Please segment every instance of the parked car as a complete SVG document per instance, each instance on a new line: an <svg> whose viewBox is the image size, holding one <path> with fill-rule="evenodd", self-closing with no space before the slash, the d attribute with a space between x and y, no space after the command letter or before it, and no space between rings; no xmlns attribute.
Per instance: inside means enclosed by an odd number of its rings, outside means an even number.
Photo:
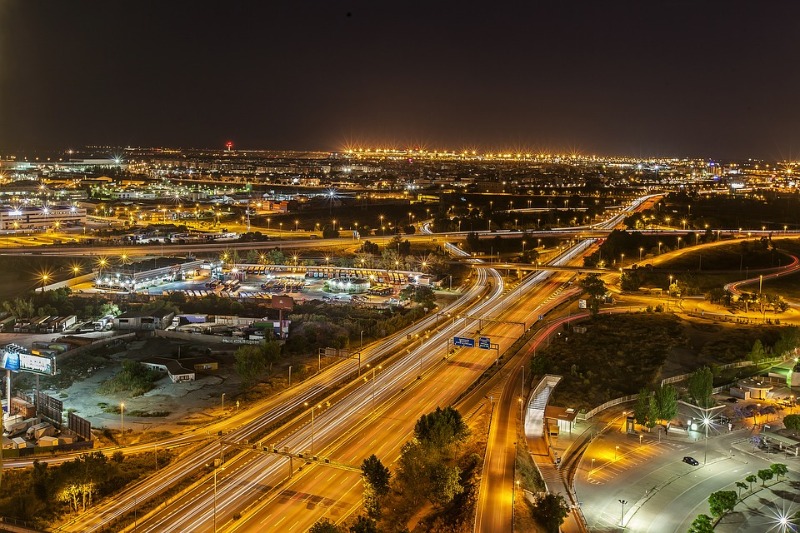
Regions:
<svg viewBox="0 0 800 533"><path fill-rule="evenodd" d="M684 458L683 456L683 462L693 466L695 466L699 465L699 462L695 459L694 458L689 456L685 456Z"/></svg>

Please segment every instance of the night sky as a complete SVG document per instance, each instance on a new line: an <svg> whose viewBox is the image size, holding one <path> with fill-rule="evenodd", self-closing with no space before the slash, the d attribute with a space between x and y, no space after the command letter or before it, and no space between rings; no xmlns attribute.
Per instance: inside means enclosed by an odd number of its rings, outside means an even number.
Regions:
<svg viewBox="0 0 800 533"><path fill-rule="evenodd" d="M634 1L477 2L438 0L393 2L386 0L197 1L130 1L0 0L0 156L26 150L78 148L90 144L143 146L220 147L230 138L238 148L337 150L349 145L492 150L567 151L615 155L785 159L800 157L800 2Z"/></svg>

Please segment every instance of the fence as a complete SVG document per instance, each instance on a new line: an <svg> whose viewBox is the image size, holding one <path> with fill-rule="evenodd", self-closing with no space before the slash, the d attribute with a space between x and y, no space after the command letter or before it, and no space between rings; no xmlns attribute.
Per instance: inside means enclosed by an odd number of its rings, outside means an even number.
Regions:
<svg viewBox="0 0 800 533"><path fill-rule="evenodd" d="M749 361L740 361L740 362L718 365L719 370L724 370L734 368L741 368L755 365L756 363ZM693 374L688 373L666 378L661 381L661 386L686 380ZM759 364L773 364L785 361L784 357L772 359L763 361Z"/></svg>
<svg viewBox="0 0 800 533"><path fill-rule="evenodd" d="M136 333L130 333L101 339L100 339L84 346L80 346L65 352L57 356L57 360L62 361L67 358L99 348L114 344L117 344L136 337Z"/></svg>
<svg viewBox="0 0 800 533"><path fill-rule="evenodd" d="M633 394L613 399L592 409L584 414L580 413L578 414L578 418L582 420L588 420L600 412L606 409L614 406L623 403L636 400L638 398L638 394Z"/></svg>

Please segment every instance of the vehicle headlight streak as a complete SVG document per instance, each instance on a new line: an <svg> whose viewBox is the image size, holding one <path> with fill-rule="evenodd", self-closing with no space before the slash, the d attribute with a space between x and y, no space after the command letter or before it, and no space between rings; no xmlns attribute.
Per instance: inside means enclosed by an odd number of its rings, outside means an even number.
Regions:
<svg viewBox="0 0 800 533"><path fill-rule="evenodd" d="M435 326L443 313L455 313L464 301L473 301L480 297L489 278L493 281L491 294L469 310L470 315L490 318L493 314L503 312L516 298L515 292L503 296L504 286L503 279L495 269L475 268L477 281L464 297L407 329L413 335L416 331L423 340L417 347L383 370L376 378L381 380L379 392L375 393L375 402L381 401L415 379L417 375L441 360L441 349L445 341L464 330L466 320L457 319L426 339L423 332ZM319 457L326 457L325 449L340 430L357 426L371 410L374 388L369 384L357 388L345 398L318 412L315 419L315 448ZM239 509L245 496L252 491L254 485L261 484L272 476L282 475L280 471L286 469L286 457L262 454L236 472L235 477L248 482L230 482L232 473L218 480L216 507L220 513L228 506ZM180 531L200 529L211 521L213 489L209 487L193 501L194 514L171 515L139 529L143 531ZM263 415L246 426L229 434L227 439L237 442L248 441L264 427L294 411L305 402L313 402L318 394L329 387L321 384L302 393L289 397L284 405ZM311 433L304 427L277 444L278 449L288 448L293 453L304 452L310 448ZM393 351L407 350L408 341L404 335L397 335L394 339L373 350L362 361L362 365L388 355ZM594 243L595 238L581 240L558 256L552 263L557 266L565 265L576 258ZM215 445L201 451L191 466L198 469L214 460L220 451ZM649 197L642 197L601 226L611 229ZM540 271L522 282L522 288L526 290L548 279L554 271ZM331 385L353 370L352 364L343 364L340 371L330 375ZM469 257L468 253L447 242L446 247L454 256ZM483 263L478 259L470 259L470 263ZM139 502L147 497L143 493Z"/></svg>

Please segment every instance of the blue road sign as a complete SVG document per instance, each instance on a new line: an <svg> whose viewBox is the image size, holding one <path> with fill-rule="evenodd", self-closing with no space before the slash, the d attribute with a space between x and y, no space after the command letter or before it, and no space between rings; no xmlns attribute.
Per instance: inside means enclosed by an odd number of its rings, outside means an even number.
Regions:
<svg viewBox="0 0 800 533"><path fill-rule="evenodd" d="M480 337L479 340L479 348L489 350L487 349L491 349L491 342L489 337Z"/></svg>
<svg viewBox="0 0 800 533"><path fill-rule="evenodd" d="M475 347L475 341L473 338L459 337L453 337L453 342L454 346L467 347L471 348Z"/></svg>

